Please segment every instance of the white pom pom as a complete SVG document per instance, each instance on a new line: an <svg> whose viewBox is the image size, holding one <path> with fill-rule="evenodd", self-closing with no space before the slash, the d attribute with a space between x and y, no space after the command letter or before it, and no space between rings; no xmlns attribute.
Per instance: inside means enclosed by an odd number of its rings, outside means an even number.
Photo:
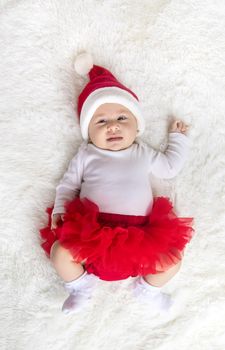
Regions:
<svg viewBox="0 0 225 350"><path fill-rule="evenodd" d="M93 59L91 55L89 53L85 52L77 56L74 65L75 71L80 75L84 75L88 74L91 69L93 66Z"/></svg>

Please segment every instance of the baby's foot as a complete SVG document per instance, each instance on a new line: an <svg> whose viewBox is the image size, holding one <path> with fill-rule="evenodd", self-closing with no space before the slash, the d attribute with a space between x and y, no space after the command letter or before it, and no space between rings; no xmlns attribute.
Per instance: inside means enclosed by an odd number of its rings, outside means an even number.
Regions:
<svg viewBox="0 0 225 350"><path fill-rule="evenodd" d="M167 294L161 292L161 288L152 286L145 281L142 277L140 277L134 282L133 289L133 294L140 303L145 304L150 306L152 311L165 313L169 311L173 303L171 297Z"/></svg>
<svg viewBox="0 0 225 350"><path fill-rule="evenodd" d="M95 287L98 280L98 279L95 275L86 273L85 271L85 273L77 279L73 281L65 283L65 288L70 294L68 298L65 301L62 307L62 309L63 313L68 314L73 312L77 312L81 310L87 306L92 296L93 290Z"/></svg>
<svg viewBox="0 0 225 350"><path fill-rule="evenodd" d="M88 302L90 301L91 297L91 295L86 295L82 293L78 293L74 292L75 293L70 294L68 298L65 301L62 307L62 310L64 314L68 314L81 311L83 309L87 306L88 306Z"/></svg>

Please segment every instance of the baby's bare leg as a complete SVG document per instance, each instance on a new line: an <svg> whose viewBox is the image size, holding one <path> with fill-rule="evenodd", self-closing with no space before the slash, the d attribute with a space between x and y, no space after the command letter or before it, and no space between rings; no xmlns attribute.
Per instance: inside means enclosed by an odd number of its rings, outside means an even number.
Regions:
<svg viewBox="0 0 225 350"><path fill-rule="evenodd" d="M76 279L81 276L84 272L84 269L81 263L76 263L73 258L70 252L66 249L61 246L57 240L53 245L51 249L50 258L56 271L61 278L66 282L68 282Z"/></svg>
<svg viewBox="0 0 225 350"><path fill-rule="evenodd" d="M144 276L145 281L149 283L151 285L156 287L160 287L164 286L167 282L173 278L179 270L181 266L181 260L179 263L175 265L171 268L165 272L161 272L156 274L151 274Z"/></svg>

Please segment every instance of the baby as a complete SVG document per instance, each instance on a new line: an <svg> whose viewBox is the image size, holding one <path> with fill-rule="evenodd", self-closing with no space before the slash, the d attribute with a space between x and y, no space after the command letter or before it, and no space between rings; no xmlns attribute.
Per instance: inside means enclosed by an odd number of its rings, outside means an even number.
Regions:
<svg viewBox="0 0 225 350"><path fill-rule="evenodd" d="M58 274L63 280L69 295L62 307L64 313L75 312L87 306L98 278L108 281L122 280L131 277L137 277L133 283L133 295L139 301L158 311L168 311L172 303L171 297L161 291L162 287L179 271L186 244L191 240L193 233L192 218L180 218L174 213L172 205L168 198L163 197L153 198L149 177L151 173L160 178L172 178L182 169L188 154L189 143L186 134L188 127L183 121L173 120L169 126L168 144L164 153L156 151L137 137L143 133L145 126L143 115L137 96L129 89L123 85L105 68L93 64L90 54L85 53L78 56L75 63L75 68L78 73L84 75L88 73L90 80L78 98L78 114L80 118L81 133L84 140L77 153L71 161L67 170L56 189L56 196L53 210L48 207L49 219L48 226L40 230L41 236L45 241L42 246L50 258Z"/></svg>

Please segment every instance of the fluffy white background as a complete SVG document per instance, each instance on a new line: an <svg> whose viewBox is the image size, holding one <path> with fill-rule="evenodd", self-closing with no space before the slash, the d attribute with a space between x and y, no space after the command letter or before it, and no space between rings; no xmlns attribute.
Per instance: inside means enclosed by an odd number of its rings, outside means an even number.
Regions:
<svg viewBox="0 0 225 350"><path fill-rule="evenodd" d="M0 184L1 202L0 240L1 276L1 321L0 325L1 349L95 350L100 349L139 350L144 349L165 350L225 350L224 328L225 320L225 238L224 219L225 192L224 188L225 112L225 2L221 0L182 0L122 1L43 0L29 1L24 0L10 1L1 1L0 28L0 46L1 180ZM97 64L107 67L139 96L145 112L147 128L143 138L157 149L165 141L169 115L173 114L189 123L192 146L189 160L179 176L171 182L154 181L155 192L170 194L180 215L195 217L196 234L188 248L179 274L164 289L176 297L175 309L169 319L153 318L147 307L141 307L134 302L128 290L130 280L109 283L102 281L97 289L90 309L78 315L66 316L61 313L60 308L66 295L61 282L40 246L39 229L47 223L46 207L53 204L56 186L81 141L78 123L71 102L76 103L76 99L85 82L76 76L73 70L74 57L83 50L91 52Z"/></svg>

